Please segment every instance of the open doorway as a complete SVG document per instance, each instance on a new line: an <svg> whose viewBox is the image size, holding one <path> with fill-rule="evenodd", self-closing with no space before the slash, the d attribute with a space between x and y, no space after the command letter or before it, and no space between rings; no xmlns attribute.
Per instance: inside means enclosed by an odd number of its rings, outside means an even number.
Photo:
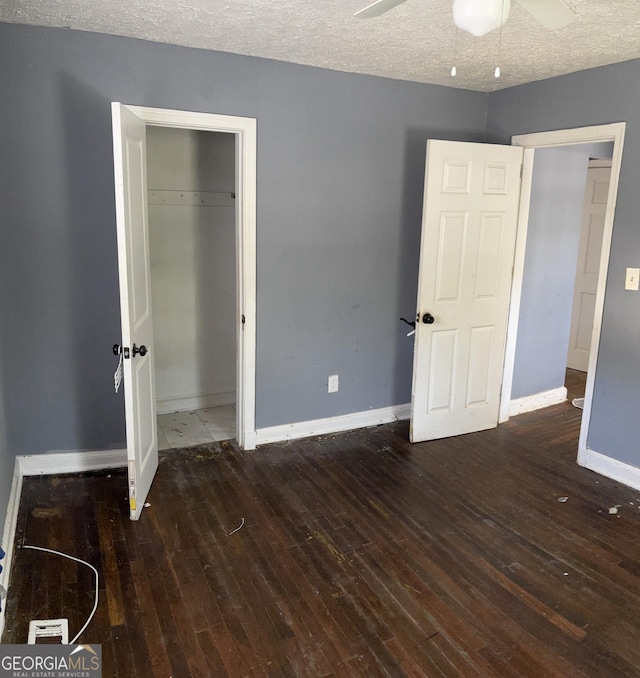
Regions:
<svg viewBox="0 0 640 678"><path fill-rule="evenodd" d="M234 329L236 340L236 439L241 449L254 449L256 444L255 418L256 294L256 119L192 112L131 106L112 101L118 269L120 288L122 343L113 347L120 355L124 384L130 517L138 521L158 466L158 451L153 324L148 212L149 208L147 185L147 127L154 126L190 130L230 133L235 137L235 271L236 275Z"/></svg>
<svg viewBox="0 0 640 678"><path fill-rule="evenodd" d="M525 261L528 245L527 235L532 204L532 184L534 168L534 159L540 149L576 148L583 144L612 143L611 162L611 178L608 186L606 204L602 229L602 244L599 260L599 267L593 313L593 321L578 454L578 462L588 466L587 437L597 360L612 230L624 138L625 123L616 123L608 125L518 136L513 138L513 143L525 147L525 160L523 170L523 185L514 270L514 274L501 402L500 421L506 421L511 414L515 414L513 406L516 400L512 401L516 352L519 336L526 333L527 329L522 322L521 310L526 302L523 298ZM528 409L535 409L553 403L544 401L549 391L538 394L540 400ZM545 354L528 356L535 370L536 361L544 360ZM538 317L541 327L548 320L543 314ZM576 269L576 257L570 267L572 277ZM567 397L564 383L561 387ZM566 368L566 352L563 364ZM569 342L564 343L565 352Z"/></svg>
<svg viewBox="0 0 640 678"><path fill-rule="evenodd" d="M566 372L568 367L587 374L608 188L608 183L589 181L589 161L594 155L611 157L611 144L601 143L542 148L535 151L528 222L527 245L523 275L521 305L512 390L511 414L516 414L564 401L567 397Z"/></svg>
<svg viewBox="0 0 640 678"><path fill-rule="evenodd" d="M236 331L235 182L235 134L154 126L147 126L147 176L150 264L153 316L156 406L159 450L236 438Z"/></svg>

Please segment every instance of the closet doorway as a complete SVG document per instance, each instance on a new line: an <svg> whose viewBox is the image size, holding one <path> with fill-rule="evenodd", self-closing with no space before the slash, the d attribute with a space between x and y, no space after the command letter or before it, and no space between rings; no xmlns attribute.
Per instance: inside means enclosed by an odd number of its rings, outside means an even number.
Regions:
<svg viewBox="0 0 640 678"><path fill-rule="evenodd" d="M235 175L236 137L231 133L153 126L147 126L147 181L150 265L153 317L156 406L159 449L187 447L236 437L236 262L235 249L236 215Z"/></svg>
<svg viewBox="0 0 640 678"><path fill-rule="evenodd" d="M114 352L120 354L120 368L124 386L130 519L138 521L158 466L158 448L155 375L155 351L149 234L149 198L147 184L147 128L152 126L233 134L235 141L235 268L236 404L236 439L241 449L254 449L256 444L255 419L256 329L256 172L257 128L255 119L195 112L134 106L112 102L115 203L122 334L121 343L114 345Z"/></svg>

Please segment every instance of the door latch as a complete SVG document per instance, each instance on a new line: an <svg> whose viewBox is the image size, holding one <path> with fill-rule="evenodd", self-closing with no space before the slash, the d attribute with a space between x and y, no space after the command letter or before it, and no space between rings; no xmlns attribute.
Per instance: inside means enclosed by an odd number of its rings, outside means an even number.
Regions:
<svg viewBox="0 0 640 678"><path fill-rule="evenodd" d="M115 356L122 354L125 360L130 358L130 351L128 347L123 347L119 344L114 344L112 349ZM146 347L145 352L146 354Z"/></svg>

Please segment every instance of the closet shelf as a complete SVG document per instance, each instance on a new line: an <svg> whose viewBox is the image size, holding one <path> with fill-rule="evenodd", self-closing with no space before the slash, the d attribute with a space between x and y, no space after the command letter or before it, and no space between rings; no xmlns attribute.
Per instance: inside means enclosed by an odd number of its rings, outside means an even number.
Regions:
<svg viewBox="0 0 640 678"><path fill-rule="evenodd" d="M163 190L155 190L148 190L148 201L149 205L179 206L201 206L214 207L235 206L235 193L229 192L195 191Z"/></svg>

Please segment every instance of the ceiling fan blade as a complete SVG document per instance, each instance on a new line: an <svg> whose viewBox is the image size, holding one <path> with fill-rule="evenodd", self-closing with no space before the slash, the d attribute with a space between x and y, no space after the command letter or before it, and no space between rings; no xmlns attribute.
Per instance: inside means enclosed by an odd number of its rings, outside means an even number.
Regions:
<svg viewBox="0 0 640 678"><path fill-rule="evenodd" d="M538 21L546 28L551 29L563 28L569 24L576 18L576 14L561 0L515 0L522 6Z"/></svg>
<svg viewBox="0 0 640 678"><path fill-rule="evenodd" d="M353 17L364 18L370 18L382 15L405 1L406 0L376 0L376 1L355 13Z"/></svg>

